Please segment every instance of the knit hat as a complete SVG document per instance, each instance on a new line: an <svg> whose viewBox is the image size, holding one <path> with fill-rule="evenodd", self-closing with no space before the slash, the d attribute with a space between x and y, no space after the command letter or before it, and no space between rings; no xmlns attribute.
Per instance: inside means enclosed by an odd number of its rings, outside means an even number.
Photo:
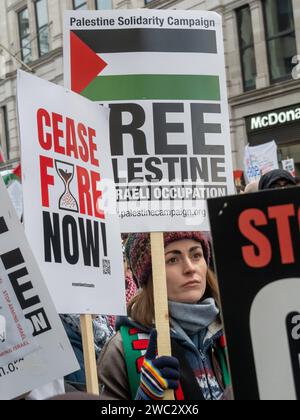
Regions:
<svg viewBox="0 0 300 420"><path fill-rule="evenodd" d="M125 248L126 256L133 274L141 287L146 284L152 272L151 248L150 241L150 234L139 233L137 234L130 234L128 237ZM210 261L210 248L206 234L202 232L171 232L164 234L164 244L165 248L171 243L182 240L194 240L201 243L206 261L208 266Z"/></svg>

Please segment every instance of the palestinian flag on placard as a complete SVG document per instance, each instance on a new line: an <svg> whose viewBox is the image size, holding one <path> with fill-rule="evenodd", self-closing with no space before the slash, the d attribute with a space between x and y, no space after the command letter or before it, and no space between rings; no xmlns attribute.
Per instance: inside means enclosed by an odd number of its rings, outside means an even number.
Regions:
<svg viewBox="0 0 300 420"><path fill-rule="evenodd" d="M200 29L164 29L137 28L133 29L75 30L70 32L71 72L71 90L97 102L128 100L201 100L220 101L220 89L219 78L213 70L209 58L217 57L217 48L216 31Z"/></svg>
<svg viewBox="0 0 300 420"><path fill-rule="evenodd" d="M21 183L21 164L18 165L18 166L7 175L4 176L3 179L6 185L7 186L11 184L12 182L16 181L20 183Z"/></svg>

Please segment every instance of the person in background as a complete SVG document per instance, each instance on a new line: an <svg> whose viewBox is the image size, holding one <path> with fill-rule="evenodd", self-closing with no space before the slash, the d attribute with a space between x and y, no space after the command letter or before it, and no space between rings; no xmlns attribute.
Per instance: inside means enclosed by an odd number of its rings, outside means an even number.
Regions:
<svg viewBox="0 0 300 420"><path fill-rule="evenodd" d="M80 370L69 375L64 378L67 384L68 384L80 391L86 391L86 379L85 372L83 348L80 323L80 315L60 315L60 317L71 344L77 359L80 366ZM110 326L107 316L98 316L94 317L93 321L94 343L96 359L98 359L103 348L106 343L114 334L114 329Z"/></svg>
<svg viewBox="0 0 300 420"><path fill-rule="evenodd" d="M80 315L62 315L61 319L68 336L81 368L80 370L67 376L65 379L67 383L84 391L86 382L85 373L83 351L80 324ZM116 322L116 316L98 316L94 318L93 322L95 346L95 352L98 360L102 349L106 342L113 336ZM127 305L133 297L137 294L137 286L133 279L131 271L126 260L125 246L123 250L125 275L126 297Z"/></svg>
<svg viewBox="0 0 300 420"><path fill-rule="evenodd" d="M129 304L129 303L133 297L137 294L138 290L137 286L133 278L132 272L128 265L126 258L124 262L125 272L125 283L126 299L126 303ZM115 326L117 317L115 316L108 316L109 323L112 328L115 329Z"/></svg>
<svg viewBox="0 0 300 420"><path fill-rule="evenodd" d="M118 332L104 347L98 363L98 375L102 391L101 400L162 400L167 389L175 390L177 400L212 400L229 399L230 380L226 356L226 344L220 317L219 293L215 276L209 268L210 260L210 249L205 235L200 232L176 233L166 233L164 237L172 348L172 356L157 357L157 333L155 328L152 272L150 238L148 234L133 234L128 237L126 251L134 276L139 282L141 289L128 308L129 318L118 318L116 328Z"/></svg>
<svg viewBox="0 0 300 420"><path fill-rule="evenodd" d="M243 193L245 194L254 193L255 193L259 191L259 182L257 181L253 181L248 184L247 185Z"/></svg>
<svg viewBox="0 0 300 420"><path fill-rule="evenodd" d="M125 245L128 237L128 234L122 234L122 241L123 259L125 275L125 285L126 301L127 305L131 300L137 293L138 289L137 283L135 281L133 277L132 271L129 265L128 261L128 257L126 254L126 249ZM108 319L110 324L114 329L115 327L117 317L115 316L108 316Z"/></svg>
<svg viewBox="0 0 300 420"><path fill-rule="evenodd" d="M297 182L295 178L288 172L284 170L280 169L276 169L276 170L271 171L262 176L259 182L259 190L275 189L292 187L297 185Z"/></svg>

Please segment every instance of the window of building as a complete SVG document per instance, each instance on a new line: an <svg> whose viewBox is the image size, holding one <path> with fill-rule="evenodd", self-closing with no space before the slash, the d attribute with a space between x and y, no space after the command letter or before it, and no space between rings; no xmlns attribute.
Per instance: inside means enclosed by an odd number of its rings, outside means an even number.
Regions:
<svg viewBox="0 0 300 420"><path fill-rule="evenodd" d="M35 3L36 13L37 31L37 35L39 51L39 56L43 56L49 52L49 26L48 19L47 0L37 0Z"/></svg>
<svg viewBox="0 0 300 420"><path fill-rule="evenodd" d="M9 141L8 129L7 110L5 106L4 107L0 107L0 164L4 162L2 161L9 160L10 158L9 152L10 148Z"/></svg>
<svg viewBox="0 0 300 420"><path fill-rule="evenodd" d="M248 5L237 10L237 20L239 40L241 63L243 79L244 90L246 91L251 90L256 88L256 77L257 73L255 55L253 35L251 13L250 8Z"/></svg>
<svg viewBox="0 0 300 420"><path fill-rule="evenodd" d="M87 1L79 0L73 0L73 9L76 10L87 10L88 8Z"/></svg>
<svg viewBox="0 0 300 420"><path fill-rule="evenodd" d="M97 10L108 10L112 9L112 0L96 0L96 4L95 6Z"/></svg>
<svg viewBox="0 0 300 420"><path fill-rule="evenodd" d="M292 0L263 0L264 10L266 38L268 54L270 76L271 82L277 82L281 80L292 78L292 70L293 68L292 59L297 53L295 34Z"/></svg>
<svg viewBox="0 0 300 420"><path fill-rule="evenodd" d="M22 60L26 63L31 62L32 58L31 44L30 35L29 16L28 9L26 8L21 11L18 14L19 34L20 38L21 56Z"/></svg>

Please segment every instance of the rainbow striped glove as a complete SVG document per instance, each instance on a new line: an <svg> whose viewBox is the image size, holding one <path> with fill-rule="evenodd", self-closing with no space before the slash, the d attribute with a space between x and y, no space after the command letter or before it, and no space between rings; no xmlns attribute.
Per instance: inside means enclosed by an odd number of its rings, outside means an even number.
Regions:
<svg viewBox="0 0 300 420"><path fill-rule="evenodd" d="M157 348L157 330L152 330L150 337L149 345L146 353L144 362L142 367L140 387L139 388L135 400L162 400L164 396L164 391L168 389L178 390L180 375L179 367L179 363L177 359L173 357L169 357L165 356L156 358Z"/></svg>

